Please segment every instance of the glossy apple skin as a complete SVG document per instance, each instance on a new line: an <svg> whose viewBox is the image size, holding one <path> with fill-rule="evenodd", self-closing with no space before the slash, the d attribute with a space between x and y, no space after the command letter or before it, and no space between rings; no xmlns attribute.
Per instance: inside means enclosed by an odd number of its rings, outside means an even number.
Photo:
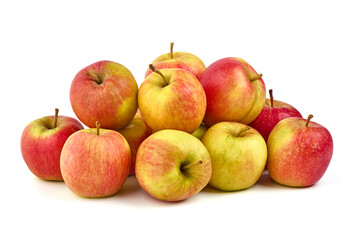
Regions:
<svg viewBox="0 0 360 240"><path fill-rule="evenodd" d="M129 175L130 176L135 174L135 165L137 152L139 147L144 140L152 134L152 129L147 125L145 121L142 117L139 111L138 111L133 120L124 128L118 131L125 137L130 147L131 151L131 165Z"/></svg>
<svg viewBox="0 0 360 240"><path fill-rule="evenodd" d="M80 122L73 118L64 116L58 116L57 124L56 128L53 128L54 116L47 116L30 122L22 132L21 141L21 152L25 162L32 173L41 179L46 180L62 181L63 179L60 169L60 155L64 144L68 137L79 130L84 129Z"/></svg>
<svg viewBox="0 0 360 240"><path fill-rule="evenodd" d="M171 58L170 53L164 54L155 59L152 63L158 70L166 68L180 68L185 70L191 73L199 80L206 68L204 64L201 60L201 59L194 55L190 53L184 52L174 52L173 54L173 58ZM153 72L149 69L147 69L145 76L146 77Z"/></svg>
<svg viewBox="0 0 360 240"><path fill-rule="evenodd" d="M91 128L95 128L95 122L99 120L102 128L117 130L127 125L133 118L137 110L137 95L138 89L137 84L131 72L125 67L117 63L109 61L99 61L88 66L81 70L75 77L72 82L70 92L70 99L73 110L80 121L87 126ZM90 76L86 75L87 72L101 78L103 82L100 84L96 83Z"/></svg>
<svg viewBox="0 0 360 240"><path fill-rule="evenodd" d="M323 176L330 162L333 151L333 141L330 132L324 127L319 124L312 122L306 127L306 119L294 117L281 120L274 128L270 134L267 143L269 153L267 167L270 175L273 180L283 185L294 187L305 187L313 185Z"/></svg>
<svg viewBox="0 0 360 240"><path fill-rule="evenodd" d="M259 133L254 129L240 123L234 122L222 122L214 125L208 129L202 139L203 144L208 150L211 158L212 166L212 174L209 185L217 189L225 191L234 191L248 188L255 184L260 177L265 167L267 159L267 149L265 141Z"/></svg>
<svg viewBox="0 0 360 240"><path fill-rule="evenodd" d="M138 150L135 169L136 173L136 177L141 187L149 194L155 198L166 201L180 201L188 198L196 194L207 185L211 176L211 160L208 152L201 142L195 137L185 132L174 130L163 130L153 134L142 143ZM186 169L181 169L182 166L192 163L202 161L202 164L196 164Z"/></svg>
<svg viewBox="0 0 360 240"><path fill-rule="evenodd" d="M198 80L190 73L182 69L163 69L160 71L165 77L167 84L160 75L154 72L149 75L140 86L138 99L140 111L148 126L155 131L166 129L172 129L184 131L190 133L194 132L201 125L206 109L206 98L204 90Z"/></svg>
<svg viewBox="0 0 360 240"><path fill-rule="evenodd" d="M275 126L279 122L283 119L291 117L298 117L303 118L300 112L292 106L286 103L277 100L273 100L273 108L271 105L270 99L266 99L265 104L261 112L255 120L248 125L257 130L263 137L266 142L271 131Z"/></svg>
<svg viewBox="0 0 360 240"><path fill-rule="evenodd" d="M204 119L206 125L211 126L216 123L225 121L238 122L245 124L252 122L260 113L265 103L266 93L265 84L261 78L252 82L248 79L258 76L255 70L246 62L240 58L231 57L221 59L213 63L204 71L203 76L199 79L205 91L207 99L207 107Z"/></svg>
<svg viewBox="0 0 360 240"><path fill-rule="evenodd" d="M130 147L124 137L119 133L112 130L100 129L99 137L96 133L96 129L92 128L79 131L69 137L65 144L61 153L60 164L62 174L65 182L69 189L78 195L84 197L103 197L110 196L118 192L125 181L128 175L130 169L131 157Z"/></svg>
<svg viewBox="0 0 360 240"><path fill-rule="evenodd" d="M192 133L190 134L192 135L199 139L200 141L204 135L208 129L208 128L205 123L203 123Z"/></svg>

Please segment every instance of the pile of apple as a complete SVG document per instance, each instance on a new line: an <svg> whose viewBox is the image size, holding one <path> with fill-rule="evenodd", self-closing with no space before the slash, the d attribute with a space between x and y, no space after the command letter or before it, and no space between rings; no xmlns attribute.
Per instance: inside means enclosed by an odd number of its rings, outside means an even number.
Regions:
<svg viewBox="0 0 360 240"><path fill-rule="evenodd" d="M248 63L239 58L230 57L218 60L206 68L202 61L193 54L182 52L173 52L173 42L169 53L164 54L155 59L146 72L146 77L139 89L131 72L121 64L109 61L100 61L83 68L73 79L70 90L70 99L73 110L80 121L89 128L85 130L79 121L70 117L59 116L56 108L54 116L48 116L33 121L26 126L21 137L21 153L28 167L37 177L46 180L64 181L70 190L82 197L105 197L117 193L129 175L134 175L142 188L153 197L167 201L176 201L183 200L196 194L208 184L217 189L225 191L234 191L249 188L257 182L266 167L272 179L280 184L293 187L306 187L315 184L324 174L331 160L333 149L333 140L328 130L315 122L310 121L312 114L306 119L291 105L274 100L270 89L270 99L266 99L265 85L261 76Z"/></svg>

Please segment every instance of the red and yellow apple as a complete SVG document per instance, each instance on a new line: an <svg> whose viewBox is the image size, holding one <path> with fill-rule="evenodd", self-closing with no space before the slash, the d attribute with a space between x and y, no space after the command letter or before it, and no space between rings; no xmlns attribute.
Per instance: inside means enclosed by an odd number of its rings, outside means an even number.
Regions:
<svg viewBox="0 0 360 240"><path fill-rule="evenodd" d="M201 125L206 109L206 98L205 93L199 81L190 73L182 69L175 68L158 70L150 64L150 66L154 72L149 75L140 86L138 97L139 108L142 115L149 127L155 131L166 129L172 129L184 131L190 133L194 132Z"/></svg>
<svg viewBox="0 0 360 240"><path fill-rule="evenodd" d="M25 162L32 173L41 179L46 180L62 181L63 179L60 169L60 155L64 144L68 137L79 130L84 129L80 122L73 118L64 116L58 116L58 108L55 111L55 116L48 116L40 118L29 123L22 132L21 141L21 152Z"/></svg>
<svg viewBox="0 0 360 240"><path fill-rule="evenodd" d="M105 197L117 193L127 178L130 169L131 159L131 155L130 148L125 138L119 133L113 130L100 129L100 125L97 121L97 128L85 129L77 132L69 137L65 143L61 153L60 164L62 174L65 182L69 189L78 195L84 197Z"/></svg>
<svg viewBox="0 0 360 240"><path fill-rule="evenodd" d="M133 118L137 110L137 95L138 89L137 84L132 74L127 68L120 64L109 61L99 61L88 66L78 72L72 82L70 92L70 99L73 110L80 121L90 128L95 128L95 121L100 121L103 128L117 130L127 125Z"/></svg>
<svg viewBox="0 0 360 240"><path fill-rule="evenodd" d="M209 128L203 137L202 142L209 152L211 158L212 170L212 174L209 185L217 189L225 191L234 191L248 188L255 184L260 177L265 167L267 159L267 149L266 144L262 136L254 129L241 123L233 122L222 122L216 124Z"/></svg>
<svg viewBox="0 0 360 240"><path fill-rule="evenodd" d="M184 52L173 52L173 43L171 43L170 49L170 53L163 54L156 58L152 63L157 69L172 68L180 68L185 70L191 73L198 79L200 78L206 68L203 62L196 56L190 53ZM146 72L145 77L146 77L153 72L149 68Z"/></svg>
<svg viewBox="0 0 360 240"><path fill-rule="evenodd" d="M145 121L142 117L139 111L138 111L134 118L127 126L122 129L117 132L119 132L124 136L128 143L130 147L131 151L131 165L130 169L129 176L135 174L135 166L137 151L140 145L146 138L152 134L152 129L147 125Z"/></svg>
<svg viewBox="0 0 360 240"><path fill-rule="evenodd" d="M286 103L273 99L272 90L273 89L269 89L270 99L266 99L265 104L261 112L255 120L248 125L255 128L264 138L266 142L271 131L279 121L286 118L293 117L302 117L299 111L292 106Z"/></svg>
<svg viewBox="0 0 360 240"><path fill-rule="evenodd" d="M200 80L201 83L205 91L207 99L207 107L204 119L206 125L211 126L216 123L225 121L238 122L245 124L252 122L260 113L265 103L266 93L264 82L261 78L262 74L259 75L249 64L242 59L233 57L229 57L218 60L209 66L204 72Z"/></svg>
<svg viewBox="0 0 360 240"><path fill-rule="evenodd" d="M313 115L309 115L308 119L296 117L288 118L282 120L274 127L269 136L267 143L269 153L267 167L271 178L275 181L283 185L294 187L305 187L312 186L321 179L327 169L332 157L333 149L333 141L330 132L324 127L319 124L310 121Z"/></svg>
<svg viewBox="0 0 360 240"><path fill-rule="evenodd" d="M149 194L155 198L166 201L178 201L186 199L196 194L204 188L210 180L211 174L211 160L208 152L199 139L187 133L176 130L163 130L153 134L144 141L140 146L138 150L135 168L136 173L136 177L141 187Z"/></svg>

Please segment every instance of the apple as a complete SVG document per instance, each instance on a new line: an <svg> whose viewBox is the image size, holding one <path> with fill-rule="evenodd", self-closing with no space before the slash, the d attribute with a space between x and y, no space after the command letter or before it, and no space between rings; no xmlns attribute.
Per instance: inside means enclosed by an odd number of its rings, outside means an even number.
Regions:
<svg viewBox="0 0 360 240"><path fill-rule="evenodd" d="M209 127L219 122L239 122L245 124L252 122L260 113L265 103L266 94L265 86L262 78L262 74L257 74L255 70L246 62L242 59L233 57L227 57L219 60L211 64L204 72L200 80L201 83L205 91L207 99L207 107L204 121Z"/></svg>
<svg viewBox="0 0 360 240"><path fill-rule="evenodd" d="M139 108L142 115L149 127L155 131L166 129L172 129L184 131L190 133L194 132L201 125L206 109L206 98L205 93L199 81L190 73L182 69L177 68L157 70L151 63L150 67L154 72L148 76L140 86L138 97Z"/></svg>
<svg viewBox="0 0 360 240"><path fill-rule="evenodd" d="M55 116L48 116L40 118L29 123L22 132L21 141L21 152L25 162L32 173L41 179L46 180L62 181L63 179L60 169L60 155L64 144L68 137L79 130L84 129L80 122L73 118L64 116L58 116L58 109L55 109Z"/></svg>
<svg viewBox="0 0 360 240"><path fill-rule="evenodd" d="M203 135L204 135L208 128L205 123L203 123L192 133L190 134L194 136L200 140L202 139Z"/></svg>
<svg viewBox="0 0 360 240"><path fill-rule="evenodd" d="M267 149L266 144L262 136L254 129L241 123L233 122L222 122L216 124L209 128L203 137L202 142L209 152L211 158L212 170L212 174L209 185L217 189L225 191L234 191L248 188L255 184L260 177L265 167L267 159Z"/></svg>
<svg viewBox="0 0 360 240"><path fill-rule="evenodd" d="M138 111L133 120L124 128L118 131L119 132L124 136L128 143L130 147L131 151L131 165L130 169L129 176L135 174L135 166L137 151L140 145L146 138L152 134L152 129L147 125L145 121L142 117L140 111Z"/></svg>
<svg viewBox="0 0 360 240"><path fill-rule="evenodd" d="M88 66L78 72L72 82L70 92L70 99L73 110L80 121L90 128L95 128L95 121L100 121L103 128L117 130L127 125L133 118L137 110L137 95L138 89L137 84L132 74L127 68L120 64L109 61L99 61Z"/></svg>
<svg viewBox="0 0 360 240"><path fill-rule="evenodd" d="M305 187L312 186L321 179L327 169L331 159L333 151L333 141L330 132L324 127L318 124L309 120L314 116L310 115L307 119L297 117L287 118L282 120L274 127L269 136L267 143L269 153L267 167L271 178L278 183L284 185L292 187Z"/></svg>
<svg viewBox="0 0 360 240"><path fill-rule="evenodd" d="M180 201L188 198L196 194L206 186L211 176L211 160L208 152L201 142L195 137L190 134L181 131L168 129L157 132L150 136L141 144L138 150L135 168L136 173L136 177L141 187L149 194L155 198L166 201Z"/></svg>
<svg viewBox="0 0 360 240"><path fill-rule="evenodd" d="M299 111L292 106L286 103L273 99L272 89L269 89L270 99L266 99L265 104L262 110L256 119L248 125L255 128L264 138L266 142L271 131L280 120L291 117L302 117Z"/></svg>
<svg viewBox="0 0 360 240"><path fill-rule="evenodd" d="M69 189L78 195L84 197L103 197L110 196L117 193L127 178L130 169L131 159L131 155L130 148L125 138L117 131L105 129L100 129L100 123L96 121L96 128L87 129L81 130L70 136L65 143L61 153L60 162L61 171L65 182Z"/></svg>
<svg viewBox="0 0 360 240"><path fill-rule="evenodd" d="M157 69L172 68L180 68L185 70L191 73L198 79L200 78L206 68L203 62L196 56L190 53L184 52L173 52L173 47L174 43L171 43L170 48L170 53L168 53L161 55L155 59L152 63ZM152 73L151 68L146 71L145 77L146 77Z"/></svg>

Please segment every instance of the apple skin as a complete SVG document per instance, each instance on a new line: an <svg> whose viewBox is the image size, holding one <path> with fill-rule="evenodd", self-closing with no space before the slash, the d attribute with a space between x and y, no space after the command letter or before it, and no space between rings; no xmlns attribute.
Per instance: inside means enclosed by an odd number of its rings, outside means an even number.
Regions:
<svg viewBox="0 0 360 240"><path fill-rule="evenodd" d="M267 149L266 144L262 136L254 129L243 124L235 122L222 122L216 124L209 128L203 137L202 142L209 152L211 158L212 168L212 174L209 185L217 189L225 191L231 191L242 190L250 187L255 184L260 177L265 167L267 159Z"/></svg>
<svg viewBox="0 0 360 240"><path fill-rule="evenodd" d="M333 141L330 132L324 127L317 123L311 122L306 126L306 119L295 117L282 119L273 129L269 136L267 143L269 153L267 167L270 175L272 179L280 184L293 187L305 187L313 185L323 176L330 162L333 151Z"/></svg>
<svg viewBox="0 0 360 240"><path fill-rule="evenodd" d="M97 129L92 128L79 131L69 137L65 144L61 153L60 164L62 174L65 182L71 191L82 197L106 197L117 193L127 178L130 169L131 159L131 154L129 145L123 136L119 133L112 130L100 129L99 135L96 134Z"/></svg>
<svg viewBox="0 0 360 240"><path fill-rule="evenodd" d="M263 137L266 142L271 131L275 126L279 122L283 119L291 117L298 117L303 118L300 112L292 106L286 103L277 100L273 100L273 104L272 108L270 99L266 99L265 104L261 112L255 120L248 125L257 130Z"/></svg>
<svg viewBox="0 0 360 240"><path fill-rule="evenodd" d="M62 148L68 137L79 130L84 129L80 122L73 118L64 116L58 116L57 120L57 124L55 128L53 128L54 116L46 116L31 122L26 126L22 133L21 140L21 152L24 160L31 172L41 179L46 180L63 181L60 169L60 156Z"/></svg>
<svg viewBox="0 0 360 240"><path fill-rule="evenodd" d="M265 103L266 93L265 84L261 78L253 81L248 80L259 76L253 68L246 62L240 58L228 57L219 60L211 64L204 72L200 80L201 83L205 91L207 99L207 107L204 119L206 125L211 126L219 122L239 122L245 124L252 122L260 113Z"/></svg>
<svg viewBox="0 0 360 240"><path fill-rule="evenodd" d="M166 201L180 201L188 198L196 194L204 188L210 180L211 174L211 160L208 152L201 142L196 137L184 132L176 130L163 130L153 134L144 141L140 146L138 150L135 169L136 173L136 177L141 187L149 194L155 198ZM180 169L189 164L194 164L186 169ZM197 163L202 160L201 164Z"/></svg>
<svg viewBox="0 0 360 240"><path fill-rule="evenodd" d="M200 141L204 135L208 129L208 128L205 123L203 123L192 133L190 134L192 135L199 139Z"/></svg>
<svg viewBox="0 0 360 240"><path fill-rule="evenodd" d="M163 69L160 71L164 76L167 82L158 73L154 72L149 75L140 86L138 97L139 108L142 115L149 127L155 131L166 129L172 129L184 131L190 133L194 132L201 125L206 109L206 98L205 93L201 85L194 75L182 69L174 69Z"/></svg>
<svg viewBox="0 0 360 240"><path fill-rule="evenodd" d="M133 118L137 110L137 95L138 89L137 84L131 72L125 67L117 63L109 61L99 61L88 66L78 72L72 82L70 92L70 99L73 110L80 121L90 128L94 128L96 120L101 122L102 128L117 130L127 125ZM96 77L103 82L100 84L96 83Z"/></svg>
<svg viewBox="0 0 360 240"><path fill-rule="evenodd" d="M142 117L139 111L138 111L133 120L124 128L118 131L120 133L124 136L128 143L130 147L131 151L131 165L129 175L130 176L135 174L135 165L137 152L140 145L144 140L152 134L152 129L147 125L145 121Z"/></svg>
<svg viewBox="0 0 360 240"><path fill-rule="evenodd" d="M199 80L206 68L204 64L201 60L201 59L194 55L190 53L184 52L174 52L173 54L173 58L171 58L170 53L168 53L161 55L152 62L152 63L158 70L168 68L180 68L185 70L189 72L195 76ZM152 73L151 69L147 69L145 76L146 77Z"/></svg>

